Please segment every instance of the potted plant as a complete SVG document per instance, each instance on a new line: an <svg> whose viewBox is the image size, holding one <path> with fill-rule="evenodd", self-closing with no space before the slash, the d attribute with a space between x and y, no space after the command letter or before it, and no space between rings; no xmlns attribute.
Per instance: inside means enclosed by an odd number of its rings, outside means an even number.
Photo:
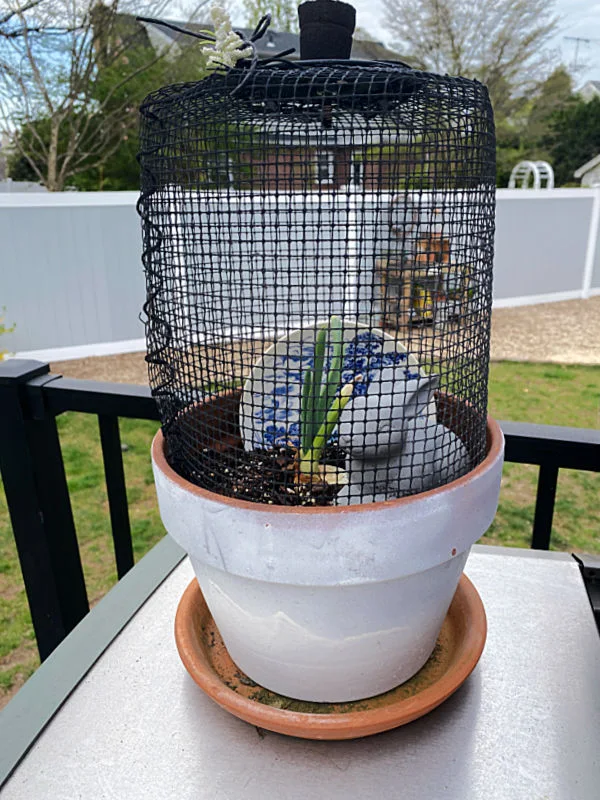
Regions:
<svg viewBox="0 0 600 800"><path fill-rule="evenodd" d="M290 697L311 701L340 702L373 696L389 690L411 677L429 658L473 543L487 530L496 512L503 459L503 437L497 422L487 420L488 449L484 461L461 477L421 493L390 500L369 495L363 503L328 506L283 506L218 495L184 479L168 463L164 434L158 432L151 451L161 515L167 530L188 553L205 598L233 661L256 683ZM405 456L407 418L384 429L385 445L374 445L375 432L365 436L365 393L352 400L353 383L341 384L341 321L335 319L332 326L322 325L316 333L314 366L304 372L301 414L300 446L293 461L292 480L301 483L308 476L343 484L339 469L330 474L322 458L325 444L342 419L346 449L352 437L352 414L342 417L357 401L363 405L356 424L360 431L354 450L372 457L378 446L380 462L389 463L388 448L395 435ZM212 442L213 450L225 452L242 446L237 408L240 394L229 392L210 398L190 412L186 425L195 425L199 436L207 435L215 415L220 419L221 439ZM437 417L450 423L460 418L452 398L437 397ZM331 368L323 371L326 333L332 341ZM390 404L391 411L407 414L405 406ZM419 406L414 405L409 420L417 421ZM428 393L421 406L431 401Z"/></svg>
<svg viewBox="0 0 600 800"><path fill-rule="evenodd" d="M151 95L142 108L142 216L144 224L150 376L164 423L151 448L160 512L167 531L188 553L205 600L233 661L250 680L287 697L316 702L349 702L387 692L413 676L430 657L471 548L490 525L497 507L503 458L503 433L485 411L489 340L494 178L489 100L481 85L468 81L456 91L451 79L417 73L403 66L308 62L290 66L269 58L261 65L253 55L225 74ZM381 331L371 298L368 313L359 314L364 276L376 253L365 254L370 242L383 238L377 220L370 235L372 210L387 202L384 186L338 196L315 183L308 193L304 162L314 147L330 146L336 171L341 172L340 152L355 140L384 156L390 134L401 124L415 127L405 141L419 143L412 160L428 159L428 175L445 174L447 154L431 134L453 145L461 137L461 169L438 197L436 185L419 190L416 207L442 207L439 228L456 264L470 263L478 302L435 342L401 322L393 333ZM206 153L212 150L243 162L255 192L228 189L199 197ZM400 252L410 252L422 236L419 219L403 225L396 218L393 236ZM230 365L230 379L222 380L223 365ZM251 344L258 329L265 343Z"/></svg>

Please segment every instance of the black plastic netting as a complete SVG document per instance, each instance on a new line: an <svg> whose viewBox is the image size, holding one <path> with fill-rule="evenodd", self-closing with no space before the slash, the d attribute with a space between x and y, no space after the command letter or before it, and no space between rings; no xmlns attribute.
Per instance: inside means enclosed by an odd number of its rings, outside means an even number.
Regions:
<svg viewBox="0 0 600 800"><path fill-rule="evenodd" d="M147 97L141 109L142 216L147 287L147 336L150 383L160 410L170 464L185 478L218 494L269 504L331 505L388 500L437 487L463 475L483 460L486 452L486 417L495 197L495 144L492 112L485 87L471 80L436 76L391 63L326 61L259 64L251 71L237 68L195 83L167 87Z"/></svg>

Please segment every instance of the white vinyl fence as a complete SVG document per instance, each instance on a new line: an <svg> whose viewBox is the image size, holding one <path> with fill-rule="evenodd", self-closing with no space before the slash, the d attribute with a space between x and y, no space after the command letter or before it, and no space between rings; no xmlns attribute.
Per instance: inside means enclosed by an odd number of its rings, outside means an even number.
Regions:
<svg viewBox="0 0 600 800"><path fill-rule="evenodd" d="M54 360L144 349L143 326L138 317L146 294L141 259L141 225L135 209L137 193L117 193L11 194L0 196L0 315L3 306L5 324L16 323L15 332L1 336L0 347L25 356ZM600 292L600 189L559 189L555 190L498 190L494 296L497 307L584 298ZM263 199L259 210L250 195L239 194L237 215L232 215L236 229L220 242L221 266L213 280L222 280L223 320L244 320L244 308L239 299L240 286L260 279L262 290L256 293L267 324L276 307L274 293L268 289L278 253L272 247L277 238L275 210L277 198ZM332 290L342 313L368 307L371 300L367 293L374 254L361 251L388 219L384 198L348 201L347 194L326 204L322 199L320 223L330 235L326 243L339 261L338 281ZM284 300L292 317L299 316L303 303L314 300L316 281L307 281L304 287L288 287ZM287 222L292 228L314 224L311 206L315 199L298 194L294 199L295 207ZM307 232L303 253L289 251L283 255L290 260L318 256L319 240ZM256 262L256 241L251 254L249 233L256 224L261 226L260 276L253 274L252 264ZM188 201L217 207L221 200L215 193ZM216 231L207 228L203 236L210 236L214 247ZM358 234L346 237L346 223ZM185 287L185 264L181 263L181 282ZM470 233L475 255L479 240ZM281 286L276 301L281 310ZM231 275L238 275L238 287Z"/></svg>

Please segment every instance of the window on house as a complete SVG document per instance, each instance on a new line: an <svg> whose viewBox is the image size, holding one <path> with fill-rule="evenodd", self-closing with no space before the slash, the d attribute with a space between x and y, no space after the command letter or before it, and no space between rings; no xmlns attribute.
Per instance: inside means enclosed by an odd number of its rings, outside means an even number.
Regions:
<svg viewBox="0 0 600 800"><path fill-rule="evenodd" d="M218 152L205 157L205 164L207 181L210 186L217 188L221 188L229 186L233 184L233 160L224 153L218 153Z"/></svg>
<svg viewBox="0 0 600 800"><path fill-rule="evenodd" d="M364 160L352 159L351 166L351 184L356 187L360 187L363 185L364 177Z"/></svg>
<svg viewBox="0 0 600 800"><path fill-rule="evenodd" d="M321 184L331 184L334 182L335 164L335 155L333 151L320 150L316 152L316 181Z"/></svg>

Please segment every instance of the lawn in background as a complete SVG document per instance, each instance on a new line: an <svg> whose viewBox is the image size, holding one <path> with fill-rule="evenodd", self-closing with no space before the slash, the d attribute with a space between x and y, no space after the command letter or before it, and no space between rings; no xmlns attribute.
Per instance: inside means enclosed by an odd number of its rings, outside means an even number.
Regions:
<svg viewBox="0 0 600 800"><path fill-rule="evenodd" d="M501 362L491 364L489 391L489 412L497 419L593 429L600 429L600 367L589 367ZM600 553L600 474L574 470L560 470L556 498L551 545L551 549L595 553ZM488 544L529 547L532 530L538 470L535 466L507 463L504 468L499 509L494 523L481 541Z"/></svg>
<svg viewBox="0 0 600 800"><path fill-rule="evenodd" d="M600 367L505 363L491 364L490 387L490 413L499 419L600 429ZM95 603L116 581L100 445L96 417L68 412L57 419L90 602ZM38 662L33 633L3 493L0 488L0 707L36 668ZM150 443L157 423L124 419L120 421L134 551L137 560L164 535L156 504L149 454ZM600 553L600 474L562 470L559 477L552 543L554 549ZM504 472L500 505L496 521L482 541L486 543L528 547L531 535L537 476L537 468L507 463Z"/></svg>

